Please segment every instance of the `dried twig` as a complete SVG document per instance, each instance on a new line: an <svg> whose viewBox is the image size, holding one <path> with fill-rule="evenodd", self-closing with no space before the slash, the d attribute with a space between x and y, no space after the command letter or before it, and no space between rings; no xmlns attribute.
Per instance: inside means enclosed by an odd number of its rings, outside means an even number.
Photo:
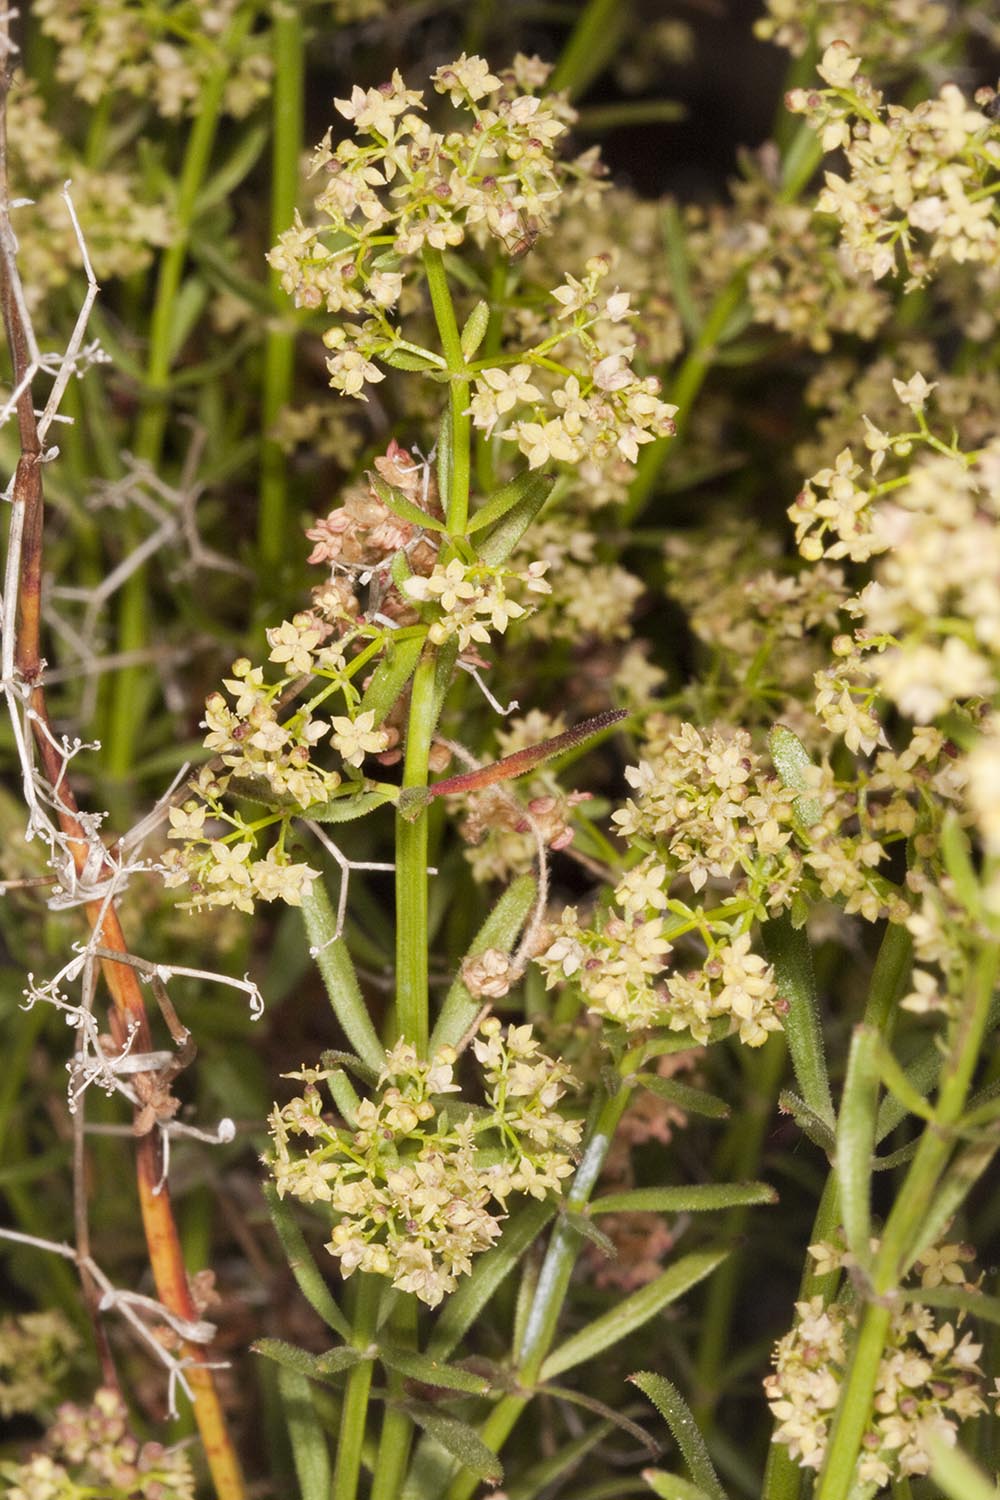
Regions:
<svg viewBox="0 0 1000 1500"><path fill-rule="evenodd" d="M71 338L61 355L41 355L34 335L18 271L7 171L6 108L12 73L11 8L0 0L0 301L13 369L13 389L0 416L16 414L21 455L7 491L11 512L0 621L0 683L12 726L28 817L27 836L42 838L58 879L50 906L83 905L93 950L74 960L54 982L29 989L29 1003L41 997L74 1015L82 1037L78 1058L89 1048L102 1052L89 1006L98 963L112 998L111 1028L119 1053L152 1054L152 1039L137 972L131 966L114 899L139 862L112 858L100 838L101 817L79 810L66 771L82 744L56 736L47 711L41 650L42 551L44 520L42 466L58 452L45 443L70 377L101 358L99 347L84 343L88 320L98 289L68 191L63 195L83 261L87 288ZM151 1264L161 1304L182 1334L182 1356L171 1365L171 1400L177 1377L190 1393L218 1495L226 1500L242 1500L245 1488L228 1434L203 1342L192 1333L199 1321L186 1273L168 1189L163 1184L161 1135L153 1130L137 1141L136 1156L140 1204ZM49 1246L73 1258L106 1299L113 1295L127 1319L142 1324L88 1256L81 1148L75 1147L77 1188L76 1225L83 1242L76 1250ZM59 980L78 964L83 976L85 1006L71 1006L59 990ZM39 375L52 375L52 386L40 415L35 411L34 388ZM143 1078L151 1089L159 1083L157 1072L137 1072L130 1085L139 1105Z"/></svg>

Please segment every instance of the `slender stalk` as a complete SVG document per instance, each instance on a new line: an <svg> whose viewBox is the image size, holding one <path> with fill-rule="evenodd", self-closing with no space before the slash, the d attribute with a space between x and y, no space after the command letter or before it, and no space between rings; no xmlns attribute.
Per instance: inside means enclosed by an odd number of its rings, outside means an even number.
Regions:
<svg viewBox="0 0 1000 1500"><path fill-rule="evenodd" d="M247 32L252 20L252 7L244 6L238 13L222 41L223 58L204 83L199 110L187 141L174 208L174 237L161 258L150 326L146 378L146 399L137 424L133 451L136 458L155 467L160 460L168 413L169 374L173 360L177 301L199 194L210 164L230 66L229 54ZM116 674L105 741L108 773L114 779L123 780L131 770L149 682L148 670L129 666ZM149 632L147 575L144 567L130 574L121 591L117 633L118 649L122 652L138 651L147 645ZM126 545L134 545L134 538L126 538Z"/></svg>
<svg viewBox="0 0 1000 1500"><path fill-rule="evenodd" d="M291 224L297 200L299 162L303 143L304 31L300 7L293 5L275 6L273 24L274 87L272 97L273 135L271 193L271 242ZM268 278L276 307L265 342L263 386L260 503L258 522L258 550L262 568L272 567L282 560L286 530L287 498L287 470L284 450L269 435L280 414L291 398L293 386L295 332L286 319L279 322L280 276L272 269Z"/></svg>
<svg viewBox="0 0 1000 1500"><path fill-rule="evenodd" d="M435 319L450 378L449 395L453 446L450 492L444 499L448 529L455 536L464 535L467 527L470 484L472 418L469 413L470 387L455 310L441 252L428 248L424 251L423 260Z"/></svg>
<svg viewBox="0 0 1000 1500"><path fill-rule="evenodd" d="M413 1425L408 1415L397 1407L386 1405L371 1490L370 1500L396 1500L402 1489L413 1436ZM417 1343L417 1310L415 1296L401 1294L393 1311L391 1327L394 1342L402 1347L415 1348ZM390 1371L388 1377L389 1396L399 1397L403 1394L404 1380L396 1371Z"/></svg>
<svg viewBox="0 0 1000 1500"><path fill-rule="evenodd" d="M368 1359L350 1369L347 1376L331 1494L331 1500L354 1500L357 1494L374 1362ZM380 1278L359 1271L360 1278L354 1320L354 1346L364 1351L371 1343L375 1329L382 1288Z"/></svg>
<svg viewBox="0 0 1000 1500"><path fill-rule="evenodd" d="M426 808L412 821L396 816L396 1010L399 1035L414 1044L420 1054L426 1053L429 1028L428 1022L427 881L428 820ZM428 650L416 667L413 680L403 777L403 787L420 787L428 784L429 752L435 721L435 655Z"/></svg>

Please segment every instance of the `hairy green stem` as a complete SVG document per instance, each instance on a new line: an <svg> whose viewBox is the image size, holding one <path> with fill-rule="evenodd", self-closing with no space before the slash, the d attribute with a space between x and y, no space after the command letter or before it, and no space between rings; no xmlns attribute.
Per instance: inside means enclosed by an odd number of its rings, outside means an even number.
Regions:
<svg viewBox="0 0 1000 1500"><path fill-rule="evenodd" d="M443 497L448 528L453 536L464 535L467 527L470 486L471 450L471 417L469 413L470 385L454 306L441 251L427 248L422 255L435 319L450 378L449 393L451 421L452 457L449 494Z"/></svg>
<svg viewBox="0 0 1000 1500"><path fill-rule="evenodd" d="M386 1404L374 1472L370 1500L397 1500L402 1488L413 1435L413 1425L408 1415L397 1407ZM415 1296L401 1293L391 1317L391 1336L398 1347L415 1348L417 1343L417 1310ZM391 1397L401 1398L404 1393L404 1379L397 1371L389 1371L388 1386Z"/></svg>
<svg viewBox="0 0 1000 1500"><path fill-rule="evenodd" d="M161 258L149 334L145 399L136 429L134 457L154 467L159 463L167 421L169 376L174 354L176 306L198 199L210 163L230 67L229 54L247 32L252 21L252 8L241 8L221 43L223 58L204 83L198 112L187 141L174 208L174 237ZM120 781L131 771L150 675L142 666L123 668L116 676L105 736L108 774ZM137 568L122 587L117 628L118 650L124 653L143 650L149 636L147 569ZM127 548L135 544L135 535L125 537Z"/></svg>
<svg viewBox="0 0 1000 1500"><path fill-rule="evenodd" d="M888 1299L907 1270L920 1238L921 1228L953 1149L953 1130L964 1109L986 1028L1000 956L994 943L988 943L979 952L970 978L970 993L952 1023L947 1057L934 1115L925 1128L907 1175L887 1220L872 1272L872 1299L865 1308L828 1444L826 1462L817 1484L815 1500L848 1500L864 1435L871 1413L878 1373L892 1319Z"/></svg>
<svg viewBox="0 0 1000 1500"><path fill-rule="evenodd" d="M260 502L258 521L258 553L264 569L280 562L284 553L287 511L287 468L284 450L270 435L276 421L290 400L293 387L295 331L286 318L279 319L280 275L272 269L269 278L275 309L265 342L263 379ZM274 87L272 97L273 128L270 231L272 244L292 222L297 199L299 163L303 140L304 33L301 9L293 4L275 7L273 27Z"/></svg>
<svg viewBox="0 0 1000 1500"><path fill-rule="evenodd" d="M373 1372L373 1361L369 1359L352 1367L347 1376L330 1500L354 1500L357 1494L362 1452L366 1429L368 1404ZM378 1308L384 1283L379 1277L360 1272L354 1319L353 1346L364 1351L370 1345L375 1331Z"/></svg>
<svg viewBox="0 0 1000 1500"><path fill-rule="evenodd" d="M396 1010L398 1034L413 1044L422 1056L426 1051L428 1038L428 961L427 942L428 920L427 885L428 826L427 809L422 809L412 822L397 814L395 854L396 924ZM403 787L419 787L427 785L429 750L435 722L435 655L428 650L416 667L413 680L403 777Z"/></svg>

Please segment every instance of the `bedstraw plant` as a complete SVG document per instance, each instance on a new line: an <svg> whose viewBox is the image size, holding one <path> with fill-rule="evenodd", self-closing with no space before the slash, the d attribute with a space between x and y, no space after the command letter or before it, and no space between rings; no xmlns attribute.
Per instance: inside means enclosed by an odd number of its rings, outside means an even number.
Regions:
<svg viewBox="0 0 1000 1500"><path fill-rule="evenodd" d="M12 786L3 874L13 1086L0 1085L14 1301L0 1328L0 1413L25 1415L0 1464L14 1500L301 1496L303 1500L539 1500L653 1494L672 1500L982 1500L997 1466L995 1215L985 1184L1000 1142L995 1039L1000 918L1000 105L976 52L1000 39L988 5L769 0L756 32L792 54L773 141L746 156L724 202L645 201L613 182L593 133L675 119L656 72L683 64L697 33L602 0L577 7L555 64L521 47L519 14L409 5L80 0L0 12L0 291L8 352L0 437L10 473L2 632ZM332 35L357 43L357 79L338 65L330 128L303 152L308 46ZM24 1184L50 1181L70 1163L72 1211L40 1211ZM52 1083L56 1012L75 1035L66 1102ZM241 224L240 184L260 182L271 143L270 202ZM600 74L648 97L586 106ZM133 1141L143 1246L120 1173Z"/></svg>

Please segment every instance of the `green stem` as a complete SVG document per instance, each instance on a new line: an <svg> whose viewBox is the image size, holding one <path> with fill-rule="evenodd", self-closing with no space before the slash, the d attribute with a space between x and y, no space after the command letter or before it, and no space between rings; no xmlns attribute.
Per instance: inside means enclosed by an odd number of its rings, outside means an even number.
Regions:
<svg viewBox="0 0 1000 1500"><path fill-rule="evenodd" d="M469 412L470 388L466 362L462 347L456 315L441 252L433 249L425 249L423 259L434 315L450 378L449 397L450 402L452 457L449 495L444 497L448 529L453 536L464 535L467 529L470 483L472 425Z"/></svg>
<svg viewBox="0 0 1000 1500"><path fill-rule="evenodd" d="M739 270L725 285L715 299L695 341L682 363L675 382L667 394L671 402L677 406L675 421L679 435L691 408L715 359L721 334L743 301L745 290L745 273ZM630 525L644 509L651 495L673 438L658 438L643 447L622 515L624 524Z"/></svg>
<svg viewBox="0 0 1000 1500"><path fill-rule="evenodd" d="M363 1444L365 1436L369 1395L373 1372L373 1360L365 1360L348 1371L341 1416L335 1468L330 1500L354 1500L357 1494ZM367 1349L373 1338L383 1283L377 1276L359 1272L360 1281L355 1312L353 1345L359 1349Z"/></svg>
<svg viewBox="0 0 1000 1500"><path fill-rule="evenodd" d="M386 1404L373 1478L370 1500L396 1500L402 1490L413 1434L413 1425L407 1414L396 1406ZM417 1315L416 1300L413 1295L401 1294L392 1313L391 1326L394 1342L400 1347L415 1348L417 1344ZM391 1370L388 1375L389 1397L401 1398L404 1393L404 1378Z"/></svg>
<svg viewBox="0 0 1000 1500"><path fill-rule="evenodd" d="M562 1219L554 1229L538 1279L514 1374L519 1391L501 1399L479 1431L484 1442L498 1453L530 1399L532 1388L555 1337L572 1271L581 1246L581 1239ZM633 1090L622 1082L614 1093L594 1108L593 1121L571 1187L564 1201L568 1212L586 1205L599 1177L616 1130ZM447 1491L446 1500L470 1500L479 1480L467 1470L459 1474ZM623 1073L631 1071L630 1059L621 1065Z"/></svg>
<svg viewBox="0 0 1000 1500"><path fill-rule="evenodd" d="M962 1114L987 1025L1000 955L992 942L979 952L970 982L971 992L952 1024L949 1053L933 1118L926 1126L908 1173L886 1223L872 1273L872 1291L875 1298L865 1308L827 1449L827 1460L817 1485L815 1500L848 1500L863 1437L870 1417L878 1373L892 1316L887 1299L906 1271L924 1221L953 1148L952 1130Z"/></svg>
<svg viewBox="0 0 1000 1500"><path fill-rule="evenodd" d="M187 141L174 210L174 238L161 258L149 334L145 401L136 429L134 456L155 468L159 463L167 421L169 377L173 354L176 305L198 198L210 162L230 68L230 54L249 29L254 11L248 6L239 11L221 44L224 58L204 82L199 109ZM150 678L146 668L133 667L120 670L115 681L105 739L108 775L122 781L131 770ZM148 587L145 567L132 573L122 587L117 630L118 649L123 652L140 651L148 640ZM136 538L126 536L126 548L135 544Z"/></svg>
<svg viewBox="0 0 1000 1500"><path fill-rule="evenodd" d="M272 244L291 223L297 200L299 163L303 141L304 33L300 8L291 4L275 7L273 27L274 87L272 98L273 137L270 234ZM263 568L280 563L284 552L287 506L287 468L284 450L269 435L282 410L292 398L295 342L294 326L277 321L277 310L287 303L280 291L280 276L272 269L269 278L276 314L267 334L264 355L260 500L258 523L258 551Z"/></svg>
<svg viewBox="0 0 1000 1500"><path fill-rule="evenodd" d="M396 1001L398 1034L413 1044L422 1056L426 1051L428 1038L428 906L427 902L428 820L426 808L412 821L396 816ZM413 679L403 776L403 787L421 787L428 783L429 753L436 715L436 656L428 649L418 664Z"/></svg>
<svg viewBox="0 0 1000 1500"><path fill-rule="evenodd" d="M913 940L903 926L887 923L873 969L862 1023L876 1028L888 1039L891 1035L895 1019L896 1005L909 971ZM772 1442L768 1457L761 1500L799 1500L804 1471L793 1460L784 1446ZM826 1181L808 1243L815 1244L833 1241L840 1222L839 1186L836 1171L831 1169ZM807 1256L798 1297L800 1301L820 1295L828 1305L836 1295L840 1277L838 1272L818 1274Z"/></svg>

